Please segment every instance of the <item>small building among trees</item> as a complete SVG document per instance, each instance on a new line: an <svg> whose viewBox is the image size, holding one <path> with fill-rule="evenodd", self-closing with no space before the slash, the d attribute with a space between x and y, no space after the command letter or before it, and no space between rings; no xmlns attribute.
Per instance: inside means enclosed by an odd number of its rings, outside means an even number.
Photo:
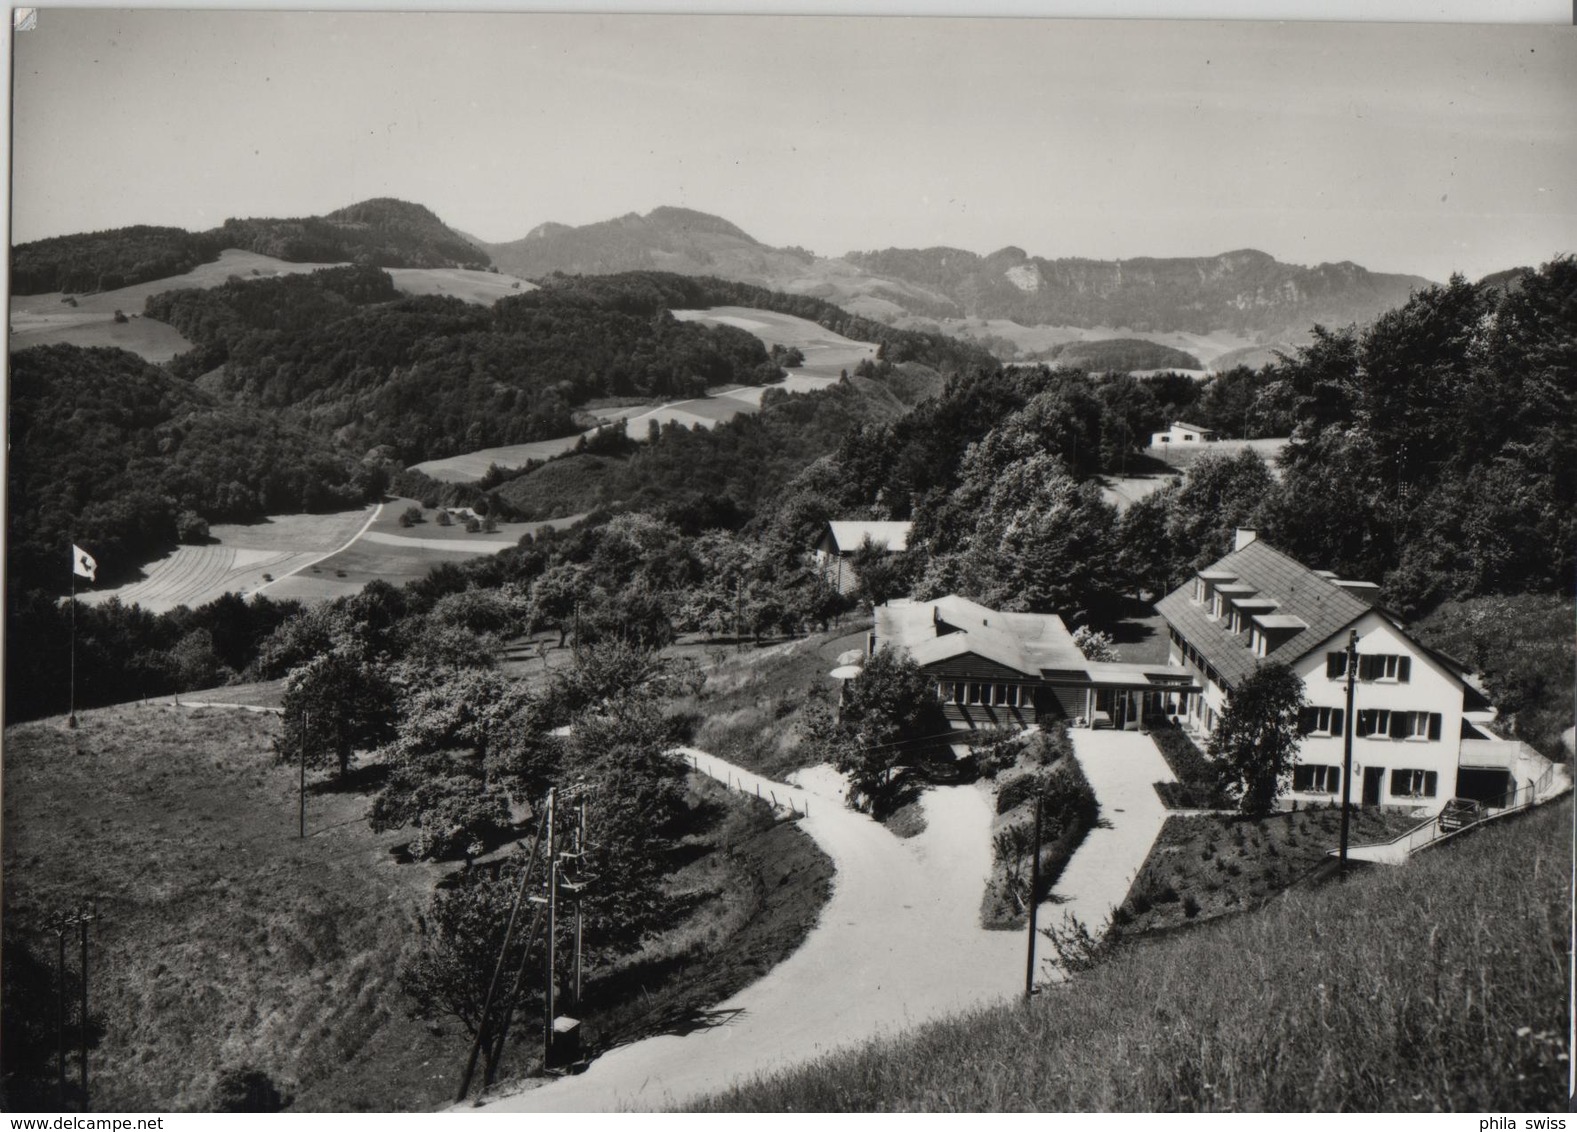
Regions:
<svg viewBox="0 0 1577 1132"><path fill-rule="evenodd" d="M815 548L816 563L840 593L849 594L859 588L859 578L850 559L866 545L894 554L907 550L912 523L905 521L875 520L831 520Z"/></svg>
<svg viewBox="0 0 1577 1132"><path fill-rule="evenodd" d="M1216 442L1219 438L1215 430L1181 421L1173 421L1167 430L1151 434L1150 446L1157 448L1176 444L1191 445Z"/></svg>

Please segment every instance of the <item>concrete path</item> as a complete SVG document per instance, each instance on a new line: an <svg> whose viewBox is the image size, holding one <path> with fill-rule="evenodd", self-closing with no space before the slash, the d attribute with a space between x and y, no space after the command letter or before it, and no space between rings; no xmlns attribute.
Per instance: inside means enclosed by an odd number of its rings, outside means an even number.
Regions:
<svg viewBox="0 0 1577 1132"><path fill-rule="evenodd" d="M988 795L972 786L935 787L923 796L927 830L903 841L869 818L846 809L838 796L839 778L819 769L803 774L804 789L769 780L698 751L689 750L699 769L753 794L772 795L807 814L801 825L832 858L836 867L831 899L802 947L763 978L714 1009L714 1026L683 1036L659 1036L612 1050L596 1059L585 1073L486 1104L491 1111L581 1111L665 1108L845 1046L1016 994L1023 984L1023 933L985 931L979 927L979 910L990 863Z"/></svg>
<svg viewBox="0 0 1577 1132"><path fill-rule="evenodd" d="M1176 781L1155 743L1142 733L1112 730L1069 729L1077 758L1100 803L1102 826L1091 830L1052 891L1052 900L1039 908L1041 926L1057 925L1070 913L1093 932L1105 927L1113 910L1121 904L1168 816L1153 783Z"/></svg>

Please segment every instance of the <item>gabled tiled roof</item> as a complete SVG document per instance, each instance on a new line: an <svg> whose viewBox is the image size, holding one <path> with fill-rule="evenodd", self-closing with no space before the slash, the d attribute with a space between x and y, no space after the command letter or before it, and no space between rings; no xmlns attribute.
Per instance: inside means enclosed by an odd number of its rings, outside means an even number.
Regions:
<svg viewBox="0 0 1577 1132"><path fill-rule="evenodd" d="M1370 610L1372 605L1263 542L1257 540L1213 563L1204 574L1232 576L1237 583L1253 587L1255 598L1277 601L1274 621L1290 628L1298 618L1307 627L1272 639L1275 645L1264 660L1291 664ZM1161 600L1156 607L1168 623L1195 648L1229 686L1234 686L1262 663L1249 648L1249 633L1229 634L1226 623L1208 618L1206 607L1192 602L1193 578Z"/></svg>
<svg viewBox="0 0 1577 1132"><path fill-rule="evenodd" d="M895 552L905 551L912 525L910 521L833 520L828 523L833 543L839 553L851 553L859 548L867 537L876 546Z"/></svg>

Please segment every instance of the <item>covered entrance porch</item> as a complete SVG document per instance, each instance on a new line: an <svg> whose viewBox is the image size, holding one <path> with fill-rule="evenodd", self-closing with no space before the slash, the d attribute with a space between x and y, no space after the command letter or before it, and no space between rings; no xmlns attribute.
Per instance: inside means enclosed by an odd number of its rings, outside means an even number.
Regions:
<svg viewBox="0 0 1577 1132"><path fill-rule="evenodd" d="M1060 702L1071 726L1095 729L1143 730L1147 717L1175 715L1186 695L1201 691L1186 671L1173 666L1142 665L1117 662L1093 662L1083 669L1046 672L1044 676Z"/></svg>

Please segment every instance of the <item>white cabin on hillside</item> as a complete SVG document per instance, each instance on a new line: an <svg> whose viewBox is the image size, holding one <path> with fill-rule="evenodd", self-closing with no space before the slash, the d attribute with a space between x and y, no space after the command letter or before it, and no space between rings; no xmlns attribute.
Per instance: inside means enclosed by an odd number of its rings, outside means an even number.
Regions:
<svg viewBox="0 0 1577 1132"><path fill-rule="evenodd" d="M1151 447L1159 447L1173 445L1191 445L1217 442L1219 438L1216 431L1182 421L1174 421L1166 431L1153 433L1150 442Z"/></svg>

